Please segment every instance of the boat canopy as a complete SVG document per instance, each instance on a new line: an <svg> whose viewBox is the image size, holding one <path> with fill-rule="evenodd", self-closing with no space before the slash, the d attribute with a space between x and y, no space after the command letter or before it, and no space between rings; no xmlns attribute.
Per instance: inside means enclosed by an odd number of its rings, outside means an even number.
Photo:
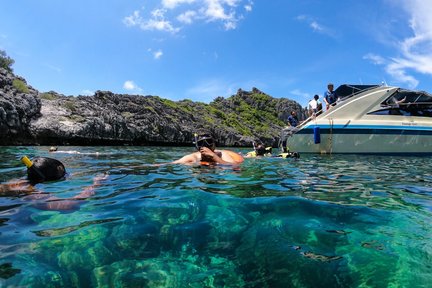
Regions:
<svg viewBox="0 0 432 288"><path fill-rule="evenodd" d="M367 90L378 87L380 85L360 85L346 84L342 84L344 85L340 85L335 91L335 95L342 100L344 100L362 92L366 90Z"/></svg>

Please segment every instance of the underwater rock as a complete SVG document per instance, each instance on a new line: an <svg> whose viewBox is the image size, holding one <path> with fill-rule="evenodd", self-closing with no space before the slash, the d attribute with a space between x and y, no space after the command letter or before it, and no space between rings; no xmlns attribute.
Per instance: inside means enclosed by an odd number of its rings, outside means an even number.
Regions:
<svg viewBox="0 0 432 288"><path fill-rule="evenodd" d="M326 230L326 232L339 234L344 235L350 234L352 232L348 232L343 230Z"/></svg>
<svg viewBox="0 0 432 288"><path fill-rule="evenodd" d="M121 218L115 218L111 219L105 219L89 221L85 221L77 225L70 226L50 229L41 230L35 231L31 231L34 233L38 236L43 237L49 237L58 236L70 233L79 229L92 225L99 224L116 221L123 219Z"/></svg>
<svg viewBox="0 0 432 288"><path fill-rule="evenodd" d="M235 250L241 240L242 233L248 229L249 221L253 220L247 213L241 214L242 211L234 210L234 207L230 207L225 205L226 206L209 205L206 212L206 219L208 219L211 230L209 231L207 248L213 251L217 251L225 253L228 253Z"/></svg>
<svg viewBox="0 0 432 288"><path fill-rule="evenodd" d="M4 224L8 221L9 221L9 218L0 218L0 226L6 225L8 224Z"/></svg>
<svg viewBox="0 0 432 288"><path fill-rule="evenodd" d="M158 224L145 221L127 221L114 227L111 234L107 239L107 243L110 243L109 248L115 257L120 258L136 259L137 258L148 258L157 257L161 250L162 241L160 234L160 229Z"/></svg>
<svg viewBox="0 0 432 288"><path fill-rule="evenodd" d="M95 287L192 287L198 288L205 287L245 287L245 282L236 270L236 266L233 262L226 258L201 256L189 254L185 254L173 255L166 253L157 258L142 260L125 260L116 262L109 265L98 267L93 270L92 282Z"/></svg>
<svg viewBox="0 0 432 288"><path fill-rule="evenodd" d="M307 252L300 252L300 254L307 258L314 259L312 260L317 260L323 262L329 262L341 259L344 257L340 256L328 256L320 254L315 253L310 251L305 251Z"/></svg>
<svg viewBox="0 0 432 288"><path fill-rule="evenodd" d="M13 268L12 263L5 263L0 265L0 278L7 279L12 277L17 274L21 272L21 270L16 268Z"/></svg>
<svg viewBox="0 0 432 288"><path fill-rule="evenodd" d="M378 241L372 240L374 241L367 242L363 242L361 245L361 247L373 249L378 250L384 250L384 245L377 242Z"/></svg>

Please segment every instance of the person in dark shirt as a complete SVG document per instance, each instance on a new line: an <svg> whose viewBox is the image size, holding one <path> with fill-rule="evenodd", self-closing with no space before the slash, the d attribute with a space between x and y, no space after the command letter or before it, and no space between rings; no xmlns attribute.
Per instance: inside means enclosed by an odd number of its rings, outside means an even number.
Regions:
<svg viewBox="0 0 432 288"><path fill-rule="evenodd" d="M294 127L298 126L299 122L297 115L295 111L292 111L290 116L288 118L288 122L290 125L290 126Z"/></svg>
<svg viewBox="0 0 432 288"><path fill-rule="evenodd" d="M334 90L334 85L331 83L330 82L327 86L328 90L324 93L324 98L323 96L324 101L326 104L326 110L327 110L332 106L336 105L337 99L338 101L337 96Z"/></svg>

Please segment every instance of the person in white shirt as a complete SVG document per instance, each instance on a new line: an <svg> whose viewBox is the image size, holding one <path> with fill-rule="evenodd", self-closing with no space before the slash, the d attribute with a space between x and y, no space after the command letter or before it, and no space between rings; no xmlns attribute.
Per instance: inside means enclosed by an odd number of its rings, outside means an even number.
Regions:
<svg viewBox="0 0 432 288"><path fill-rule="evenodd" d="M317 95L315 95L313 99L309 101L308 106L309 116L315 116L321 113L322 107L322 105L320 101L319 100L319 96Z"/></svg>

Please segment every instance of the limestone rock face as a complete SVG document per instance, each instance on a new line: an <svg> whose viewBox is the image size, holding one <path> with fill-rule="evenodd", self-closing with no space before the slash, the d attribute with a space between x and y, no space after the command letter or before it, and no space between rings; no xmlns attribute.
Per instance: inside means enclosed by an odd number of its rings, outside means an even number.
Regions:
<svg viewBox="0 0 432 288"><path fill-rule="evenodd" d="M305 115L301 106L296 102L286 99L275 99L254 87L251 91L238 90L237 94L226 99L219 97L209 104L187 100L173 101L155 96L148 96L117 94L107 91L98 91L92 96L66 96L53 91L41 93L28 85L24 79L0 68L0 145L116 145L120 144L139 145L191 145L194 133L204 130L211 132L217 140L217 146L251 146L252 141L262 141L268 145L277 145L280 133L290 112L295 109L299 115Z"/></svg>
<svg viewBox="0 0 432 288"><path fill-rule="evenodd" d="M26 83L25 79L16 76L4 69L0 68L0 145L26 143L30 137L29 125L32 119L35 119L40 116L41 102L40 98L38 96L38 91L34 89Z"/></svg>

